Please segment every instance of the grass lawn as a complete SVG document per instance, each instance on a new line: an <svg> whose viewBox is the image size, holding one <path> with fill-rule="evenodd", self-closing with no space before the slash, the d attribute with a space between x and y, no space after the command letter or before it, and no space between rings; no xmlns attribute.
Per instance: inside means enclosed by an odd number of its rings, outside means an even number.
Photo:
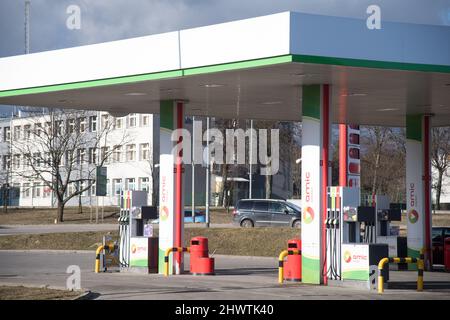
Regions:
<svg viewBox="0 0 450 320"><path fill-rule="evenodd" d="M56 209L48 208L8 208L8 212L4 213L0 208L0 225L30 225L49 224L53 224L56 217ZM90 222L91 212L90 207L83 207L83 212L79 213L79 207L66 207L64 215L65 224L82 224ZM104 223L117 223L119 208L117 207L104 207ZM92 217L94 223L95 221L95 206L92 209ZM101 223L101 208L99 208L99 220Z"/></svg>
<svg viewBox="0 0 450 320"><path fill-rule="evenodd" d="M208 238L210 253L233 255L264 256L276 257L286 246L287 240L300 236L300 230L289 228L255 228L251 229L231 228L216 228L212 229L200 228L190 228L185 230L185 246L188 246L191 238L197 236L204 236ZM36 249L67 250L95 250L100 244L103 236L107 232L81 232L77 233L62 233L23 235L0 236L0 250L6 250L21 249L25 250ZM113 238L118 238L118 232L112 232ZM155 230L156 235L158 230Z"/></svg>
<svg viewBox="0 0 450 320"><path fill-rule="evenodd" d="M48 208L9 208L7 213L4 213L0 207L0 225L35 225L54 224L54 220L56 216L56 209ZM91 209L88 207L83 207L83 213L79 213L78 207L66 207L64 215L64 224L81 224L90 223L91 215ZM232 223L232 213L223 208L213 208L210 210L211 218L211 223L217 224L228 223ZM104 207L104 223L117 223L117 219L119 214L119 207ZM92 221L95 222L95 206L92 209ZM101 222L101 210L99 207L99 222ZM205 208L198 208L203 210ZM186 209L190 209L187 206Z"/></svg>
<svg viewBox="0 0 450 320"><path fill-rule="evenodd" d="M45 288L32 288L20 286L0 286L0 300L70 300L82 294L79 292L61 290L57 290Z"/></svg>

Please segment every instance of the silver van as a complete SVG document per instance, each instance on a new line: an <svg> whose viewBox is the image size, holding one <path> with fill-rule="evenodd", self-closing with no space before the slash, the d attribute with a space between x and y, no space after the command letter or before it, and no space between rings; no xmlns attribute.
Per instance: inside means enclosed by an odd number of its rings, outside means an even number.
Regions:
<svg viewBox="0 0 450 320"><path fill-rule="evenodd" d="M283 200L261 199L243 199L238 201L233 212L233 223L246 228L258 226L269 226L274 227L278 226L283 227L288 227L301 228L301 208L292 203Z"/></svg>

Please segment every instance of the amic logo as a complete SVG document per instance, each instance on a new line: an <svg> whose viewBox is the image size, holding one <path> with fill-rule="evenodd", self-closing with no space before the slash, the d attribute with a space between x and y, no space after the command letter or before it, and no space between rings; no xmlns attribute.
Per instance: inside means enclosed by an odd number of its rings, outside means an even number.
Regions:
<svg viewBox="0 0 450 320"><path fill-rule="evenodd" d="M306 207L303 212L303 220L306 224L310 224L314 219L314 210L310 207Z"/></svg>
<svg viewBox="0 0 450 320"><path fill-rule="evenodd" d="M160 211L160 218L162 221L166 221L168 219L169 213L169 208L168 210L167 206L163 206Z"/></svg>
<svg viewBox="0 0 450 320"><path fill-rule="evenodd" d="M345 251L344 256L344 260L347 264L348 263L352 260L351 255L352 254L348 251Z"/></svg>
<svg viewBox="0 0 450 320"><path fill-rule="evenodd" d="M413 209L408 213L408 218L411 224L412 222L412 224L416 223L419 217L419 215L417 211Z"/></svg>
<svg viewBox="0 0 450 320"><path fill-rule="evenodd" d="M137 249L136 245L134 243L131 247L131 251L133 254L136 253Z"/></svg>

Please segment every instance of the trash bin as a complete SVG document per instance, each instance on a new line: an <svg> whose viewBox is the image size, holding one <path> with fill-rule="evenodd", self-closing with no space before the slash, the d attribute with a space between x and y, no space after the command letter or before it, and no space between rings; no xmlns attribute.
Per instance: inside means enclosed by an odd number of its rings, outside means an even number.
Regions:
<svg viewBox="0 0 450 320"><path fill-rule="evenodd" d="M302 264L301 247L301 239L292 239L288 241L288 253L286 262L284 264L283 276L285 281L294 281L298 282L301 281ZM294 254L293 250L299 250L301 254Z"/></svg>
<svg viewBox="0 0 450 320"><path fill-rule="evenodd" d="M445 270L446 272L450 272L450 237L446 237L444 241L444 264Z"/></svg>

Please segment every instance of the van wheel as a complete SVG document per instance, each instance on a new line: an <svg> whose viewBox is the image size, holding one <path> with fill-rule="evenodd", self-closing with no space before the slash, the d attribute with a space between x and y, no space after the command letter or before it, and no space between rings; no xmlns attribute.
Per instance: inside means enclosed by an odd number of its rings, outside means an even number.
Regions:
<svg viewBox="0 0 450 320"><path fill-rule="evenodd" d="M297 229L301 228L301 222L300 220L296 220L296 222L295 220L292 226L294 228L299 228Z"/></svg>
<svg viewBox="0 0 450 320"><path fill-rule="evenodd" d="M250 228L254 227L253 222L250 220L246 219L242 221L240 225L242 226L240 227L246 228Z"/></svg>

